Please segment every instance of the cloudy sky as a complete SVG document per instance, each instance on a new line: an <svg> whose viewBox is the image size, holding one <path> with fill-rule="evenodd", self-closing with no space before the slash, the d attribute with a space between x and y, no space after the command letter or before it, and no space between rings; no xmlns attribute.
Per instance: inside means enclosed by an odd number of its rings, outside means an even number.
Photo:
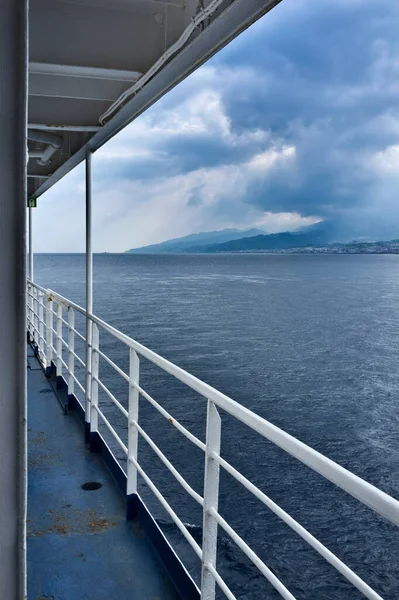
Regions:
<svg viewBox="0 0 399 600"><path fill-rule="evenodd" d="M289 230L324 219L334 219L344 223L357 235L391 238L399 235L399 1L391 0L283 0L283 2L96 153L93 158L94 196L94 251L118 251L191 233L232 227L243 228L258 226L270 232ZM84 251L84 170L81 165L38 200L38 208L34 211L35 252ZM56 229L50 225L61 222L63 227Z"/></svg>

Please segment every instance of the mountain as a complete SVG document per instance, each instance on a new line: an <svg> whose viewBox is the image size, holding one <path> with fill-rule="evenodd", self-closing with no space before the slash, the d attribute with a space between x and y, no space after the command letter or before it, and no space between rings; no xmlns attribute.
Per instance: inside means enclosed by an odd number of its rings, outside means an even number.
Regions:
<svg viewBox="0 0 399 600"><path fill-rule="evenodd" d="M227 242L215 244L203 250L210 253L219 252L230 252L280 250L284 250L292 248L315 247L319 247L329 243L333 240L338 242L338 238L334 240L334 235L336 235L334 224L321 222L314 225L305 227L293 232L284 232L273 234L265 234L233 240Z"/></svg>
<svg viewBox="0 0 399 600"><path fill-rule="evenodd" d="M359 225L355 226L342 219L329 219L304 227L292 232L284 232L272 234L268 234L258 229L240 230L232 229L194 234L141 248L128 250L129 253L202 253L278 251L286 251L290 249L313 248L320 248L352 242L355 238L359 242L372 242Z"/></svg>
<svg viewBox="0 0 399 600"><path fill-rule="evenodd" d="M209 246L243 238L247 239L265 233L264 231L253 228L248 230L226 229L219 231L205 232L193 234L163 242L158 244L154 244L138 248L133 248L125 252L129 253L169 253L192 252L197 252L206 251Z"/></svg>

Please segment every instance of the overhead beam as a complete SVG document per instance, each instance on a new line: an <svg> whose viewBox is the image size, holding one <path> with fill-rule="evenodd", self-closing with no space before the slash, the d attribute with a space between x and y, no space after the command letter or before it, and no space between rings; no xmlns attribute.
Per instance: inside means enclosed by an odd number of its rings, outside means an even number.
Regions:
<svg viewBox="0 0 399 600"><path fill-rule="evenodd" d="M113 102L131 85L130 81L124 80L119 81L115 79L93 78L85 78L78 76L51 75L34 73L30 73L29 78L29 97L36 96L59 98L68 98L95 101L99 100Z"/></svg>
<svg viewBox="0 0 399 600"><path fill-rule="evenodd" d="M89 101L83 101L77 98L58 98L29 96L28 113L29 122L56 125L62 125L66 124L99 126L99 115L110 106L109 101L99 100L94 103Z"/></svg>
<svg viewBox="0 0 399 600"><path fill-rule="evenodd" d="M95 126L89 125L91 126L77 125L57 125L38 123L29 123L28 128L32 129L48 131L59 131L84 132L96 132L100 130L102 126Z"/></svg>
<svg viewBox="0 0 399 600"><path fill-rule="evenodd" d="M135 71L82 66L34 62L29 62L29 74L54 75L59 76L83 78L88 79L90 78L104 80L117 81L136 82L142 75L142 73Z"/></svg>
<svg viewBox="0 0 399 600"><path fill-rule="evenodd" d="M94 152L128 124L136 118L181 81L254 22L279 4L282 0L235 0L231 5L186 46L122 108L79 150L60 166L47 181L36 190L33 196L38 197L84 160L88 149Z"/></svg>

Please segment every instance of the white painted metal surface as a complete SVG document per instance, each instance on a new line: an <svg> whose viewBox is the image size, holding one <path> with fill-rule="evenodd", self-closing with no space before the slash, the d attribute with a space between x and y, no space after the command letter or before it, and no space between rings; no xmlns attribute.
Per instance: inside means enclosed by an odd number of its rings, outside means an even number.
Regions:
<svg viewBox="0 0 399 600"><path fill-rule="evenodd" d="M33 222L32 207L28 207L28 242L29 246L28 247L29 269L28 271L29 275L29 279L33 281L34 279L34 273L33 250Z"/></svg>
<svg viewBox="0 0 399 600"><path fill-rule="evenodd" d="M29 62L29 74L54 75L60 76L93 79L99 79L115 81L121 81L136 82L143 74L136 71L131 71L119 69L110 69L94 67L87 67L75 65L55 64L49 63Z"/></svg>
<svg viewBox="0 0 399 600"><path fill-rule="evenodd" d="M98 402L98 393L99 371L99 356L98 352L99 346L99 331L97 325L93 323L92 332L92 347L91 370L91 386L90 409L90 433L98 433L98 415L99 411Z"/></svg>
<svg viewBox="0 0 399 600"><path fill-rule="evenodd" d="M211 566L216 569L217 553L217 540L218 524L216 519L210 509L218 510L219 486L219 464L215 459L215 455L220 455L221 435L221 419L214 401L208 400L207 407L206 440L204 490L203 515L203 555L201 581L201 592L206 599L215 600L215 585L216 581L208 567Z"/></svg>
<svg viewBox="0 0 399 600"><path fill-rule="evenodd" d="M86 225L85 230L86 250L85 254L86 266L86 309L89 314L93 312L93 264L92 241L92 152L86 151L85 190L85 207ZM92 338L92 323L88 318L86 321L86 354L85 359L86 363L85 406L86 422L89 423L90 419L91 383ZM88 433L88 428L86 425L86 440Z"/></svg>
<svg viewBox="0 0 399 600"><path fill-rule="evenodd" d="M248 542L242 539L218 512L219 468L223 468L274 513L334 567L369 600L382 600L381 596L308 531L222 457L220 450L221 423L218 411L219 407L323 476L386 519L399 526L399 501L357 476L200 380L132 339L92 314L88 314L88 319L94 328L93 343L93 367L90 374L93 397L86 420L90 421L91 431L97 431L100 419L128 458L128 494L137 491L137 476L141 476L189 543L202 562L201 597L206 600L213 600L215 596L215 583L229 600L236 598L217 570L217 532L219 526L231 538L275 588L283 598L293 600L294 596L251 548ZM139 355L144 357L200 394L208 404L205 444L183 426L139 385ZM139 424L139 397L146 400L190 441L205 452L204 493L203 497L192 488ZM141 435L185 491L203 507L203 538L202 549L196 542L176 512L142 468L137 451L137 437ZM71 323L70 317L66 322L62 316L64 310L70 315L76 312L86 317L86 310L56 293L28 281L28 306L32 297L47 298L45 319L39 309L37 322L35 314L28 310L28 328L38 346L42 338L46 340L44 351L40 355L44 366L49 366L52 329L51 323L54 312L57 316L57 348L51 348L55 353L57 368L64 366L68 373L68 381L78 382L75 373L70 373L74 363L63 361L63 345L70 352L69 342L58 343L62 331L58 323ZM99 372L99 362L104 359L129 385L129 402L127 410L110 391L101 379ZM129 348L130 356L130 373L126 373L101 350L99 333L102 329ZM102 389L117 407L128 421L128 447L124 444L113 425L98 406L98 386ZM85 342L85 337L74 328L75 333ZM85 366L84 361L74 353L80 364ZM40 333L45 325L46 331L45 337ZM56 305L56 311L52 311L52 304ZM84 392L84 388L79 382L79 388Z"/></svg>
<svg viewBox="0 0 399 600"><path fill-rule="evenodd" d="M93 133L99 131L101 127L99 126L72 125L56 125L37 123L29 123L28 127L35 130L40 131L57 131L61 132L65 131L80 132L88 132Z"/></svg>
<svg viewBox="0 0 399 600"><path fill-rule="evenodd" d="M129 383L128 428L128 455L137 461L138 457L138 429L137 431L139 416L139 391L138 393L140 361L134 349L130 348L129 353ZM127 495L137 493L137 472L132 461L128 461L127 470Z"/></svg>

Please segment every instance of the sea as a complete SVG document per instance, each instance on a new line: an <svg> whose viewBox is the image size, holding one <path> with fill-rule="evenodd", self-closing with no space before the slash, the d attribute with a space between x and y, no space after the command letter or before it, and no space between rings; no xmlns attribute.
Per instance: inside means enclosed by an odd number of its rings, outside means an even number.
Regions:
<svg viewBox="0 0 399 600"><path fill-rule="evenodd" d="M118 329L188 371L394 497L399 496L399 255L278 255L274 254L166 255L100 254L94 256L94 313ZM222 411L222 456L306 528L387 600L399 599L399 530L362 504ZM356 600L364 597L296 534L222 469L219 494L219 512L270 568L298 600ZM141 358L139 383L149 394L196 436L204 441L207 400ZM140 424L197 492L203 494L204 455L144 399L140 399ZM237 598L244 600L281 598L224 531L219 531L217 568ZM83 306L85 295L85 257L77 254L36 254L35 259L35 280ZM199 543L202 536L202 515L199 505L185 492L142 438L139 445L139 462ZM196 582L200 575L200 562L141 478L139 492ZM100 362L100 376L123 405L127 406L127 383L104 361ZM128 371L128 348L100 330L100 346L123 370ZM125 441L128 423L103 393L99 401L104 412ZM126 467L120 447L112 447L122 466Z"/></svg>

